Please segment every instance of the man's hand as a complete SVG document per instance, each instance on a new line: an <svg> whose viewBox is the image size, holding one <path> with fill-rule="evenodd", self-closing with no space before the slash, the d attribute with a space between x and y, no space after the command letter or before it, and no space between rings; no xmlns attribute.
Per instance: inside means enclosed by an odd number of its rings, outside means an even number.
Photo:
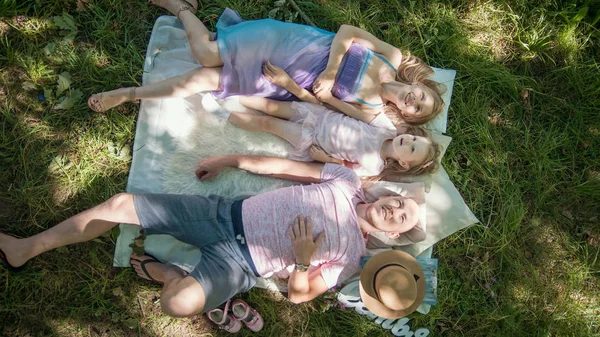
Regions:
<svg viewBox="0 0 600 337"><path fill-rule="evenodd" d="M263 75L271 82L284 88L289 87L293 80L288 74L285 70L280 67L274 65L267 61L263 66Z"/></svg>
<svg viewBox="0 0 600 337"><path fill-rule="evenodd" d="M336 75L334 71L326 69L314 80L312 89L314 93L323 91L327 92L331 92L333 87Z"/></svg>
<svg viewBox="0 0 600 337"><path fill-rule="evenodd" d="M294 225L290 226L289 233L292 242L292 246L296 262L300 264L309 265L312 256L320 245L325 236L325 232L321 233L317 238L316 241L313 241L312 224L311 220L302 216L298 216L295 221Z"/></svg>
<svg viewBox="0 0 600 337"><path fill-rule="evenodd" d="M214 177L225 167L234 166L232 160L231 156L213 156L215 157L210 157L203 160L199 163L195 172L196 176L202 181L206 181Z"/></svg>

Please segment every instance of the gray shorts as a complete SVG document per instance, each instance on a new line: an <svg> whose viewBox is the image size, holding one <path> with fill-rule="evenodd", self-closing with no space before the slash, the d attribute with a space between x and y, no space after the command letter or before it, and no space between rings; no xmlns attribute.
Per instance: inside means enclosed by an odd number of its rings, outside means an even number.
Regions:
<svg viewBox="0 0 600 337"><path fill-rule="evenodd" d="M200 261L189 275L193 277L201 284L206 296L206 302L203 312L214 309L238 293L246 292L254 286L257 280L251 267L245 258L235 238L232 221L231 208L234 201L218 196L213 195L208 197L191 195L145 194L138 194L134 196L134 205L142 227L147 235L158 234L168 234L183 242L196 246L201 250L202 254Z"/></svg>

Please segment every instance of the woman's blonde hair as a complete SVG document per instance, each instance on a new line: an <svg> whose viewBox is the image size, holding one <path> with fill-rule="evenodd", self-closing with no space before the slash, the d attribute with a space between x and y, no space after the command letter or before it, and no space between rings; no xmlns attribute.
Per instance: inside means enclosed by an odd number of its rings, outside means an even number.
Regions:
<svg viewBox="0 0 600 337"><path fill-rule="evenodd" d="M445 86L428 78L434 74L434 70L418 57L413 55L408 51L403 57L401 64L398 68L395 80L406 84L419 83L423 84L430 91L430 95L434 98L434 105L432 108L432 113L428 115L403 115L400 109L393 102L388 102L384 108L384 112L394 125L399 125L402 121L412 125L421 125L432 120L442 112L445 106L441 96L446 90Z"/></svg>
<svg viewBox="0 0 600 337"><path fill-rule="evenodd" d="M402 132L398 132L397 135L406 134L427 138L431 143L431 144L423 162L422 162L407 169L399 164L397 160L389 158L385 162L383 171L378 176L366 177L361 180L364 182L371 182L383 180L386 181L398 181L402 178L408 176L413 176L432 173L438 170L440 165L441 146L433 141L430 134L423 128L415 126L404 126Z"/></svg>

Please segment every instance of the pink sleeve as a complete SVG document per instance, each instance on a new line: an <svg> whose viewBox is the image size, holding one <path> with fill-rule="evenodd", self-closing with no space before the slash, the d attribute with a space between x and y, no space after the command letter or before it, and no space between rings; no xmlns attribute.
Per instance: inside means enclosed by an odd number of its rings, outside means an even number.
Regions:
<svg viewBox="0 0 600 337"><path fill-rule="evenodd" d="M326 163L323 168L321 172L321 182L326 182L333 181L344 184L352 191L357 191L361 189L361 184L360 179L353 170L347 167L340 165L330 163Z"/></svg>

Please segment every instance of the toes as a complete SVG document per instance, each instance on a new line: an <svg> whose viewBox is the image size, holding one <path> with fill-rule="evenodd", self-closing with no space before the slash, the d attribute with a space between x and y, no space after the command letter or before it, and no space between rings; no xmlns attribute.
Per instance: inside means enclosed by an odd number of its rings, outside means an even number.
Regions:
<svg viewBox="0 0 600 337"><path fill-rule="evenodd" d="M88 100L88 105L90 108L92 110L96 112L102 112L102 107L98 96L94 95L92 95Z"/></svg>

